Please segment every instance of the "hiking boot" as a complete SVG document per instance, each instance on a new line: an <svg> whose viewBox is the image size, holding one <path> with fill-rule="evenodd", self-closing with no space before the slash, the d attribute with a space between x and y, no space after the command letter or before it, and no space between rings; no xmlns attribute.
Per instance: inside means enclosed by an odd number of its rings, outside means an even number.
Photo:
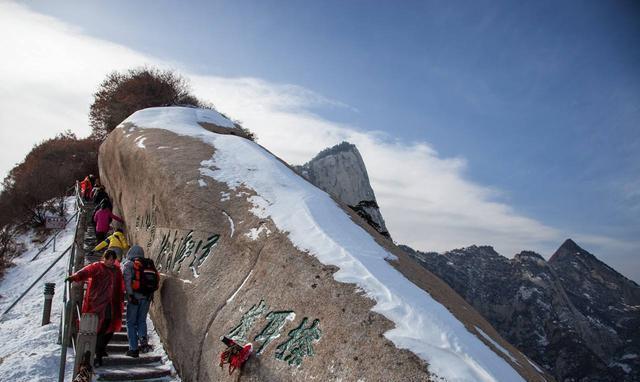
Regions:
<svg viewBox="0 0 640 382"><path fill-rule="evenodd" d="M133 358L138 358L139 356L139 351L137 350L128 350L125 355Z"/></svg>
<svg viewBox="0 0 640 382"><path fill-rule="evenodd" d="M139 338L139 346L138 348L140 353L146 353L152 350L152 348L148 343L148 338L145 336L143 336Z"/></svg>
<svg viewBox="0 0 640 382"><path fill-rule="evenodd" d="M102 361L102 356L96 355L96 357L94 359L94 367L98 367L102 366L103 362Z"/></svg>

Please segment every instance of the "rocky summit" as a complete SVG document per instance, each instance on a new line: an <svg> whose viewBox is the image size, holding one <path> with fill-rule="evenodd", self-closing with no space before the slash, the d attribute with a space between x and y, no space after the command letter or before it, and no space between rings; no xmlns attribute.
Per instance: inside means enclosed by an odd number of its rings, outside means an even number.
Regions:
<svg viewBox="0 0 640 382"><path fill-rule="evenodd" d="M640 286L626 278L569 239L547 261L538 253L523 251L510 260L498 254L491 246L473 246L440 254L432 252L419 252L407 247L402 247L428 269L444 280L487 319L505 338L561 381L640 381Z"/></svg>
<svg viewBox="0 0 640 382"><path fill-rule="evenodd" d="M332 195L342 202L345 203L382 235L390 238L390 234L387 229L371 186L365 164L356 146L346 141L318 153L312 160L301 166L296 166L295 170L317 187Z"/></svg>

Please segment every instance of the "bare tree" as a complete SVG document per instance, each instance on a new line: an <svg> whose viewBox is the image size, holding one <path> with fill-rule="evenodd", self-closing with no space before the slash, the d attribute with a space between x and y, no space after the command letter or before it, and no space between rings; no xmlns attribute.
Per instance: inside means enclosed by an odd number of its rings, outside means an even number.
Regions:
<svg viewBox="0 0 640 382"><path fill-rule="evenodd" d="M151 107L180 105L200 107L204 105L192 94L187 79L171 71L163 71L153 68L144 67L129 70L123 73L117 72L110 73L100 86L98 90L94 95L94 101L90 108L89 118L93 133L98 139L102 139L126 118L138 110Z"/></svg>

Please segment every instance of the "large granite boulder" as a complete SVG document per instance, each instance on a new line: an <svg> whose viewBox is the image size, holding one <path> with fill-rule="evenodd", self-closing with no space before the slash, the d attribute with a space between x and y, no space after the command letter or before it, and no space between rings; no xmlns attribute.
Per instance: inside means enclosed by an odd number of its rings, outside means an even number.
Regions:
<svg viewBox="0 0 640 382"><path fill-rule="evenodd" d="M110 134L100 148L100 175L125 221L131 242L143 246L148 256L154 259L162 274L161 286L152 305L152 318L183 381L214 381L234 379L218 366L220 353L226 348L219 339L226 335L241 342L253 342L254 352L242 369L242 379L255 381L320 380L420 381L427 380L472 381L552 380L505 340L455 292L365 223L358 215L300 177L283 162L255 143L232 134L240 134L233 124L213 111L175 107L145 109L134 114Z"/></svg>

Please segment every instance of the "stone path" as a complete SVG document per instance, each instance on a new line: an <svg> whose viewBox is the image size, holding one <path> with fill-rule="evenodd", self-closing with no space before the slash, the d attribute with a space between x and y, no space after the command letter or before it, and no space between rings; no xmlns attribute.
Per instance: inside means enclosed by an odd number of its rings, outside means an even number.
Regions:
<svg viewBox="0 0 640 382"><path fill-rule="evenodd" d="M124 318L126 315L126 304L123 316L121 331L115 333L106 350L109 356L103 358L103 366L94 369L95 381L120 381L167 382L176 380L172 375L171 367L164 364L162 357L156 354L146 353L141 353L139 358L134 358L124 355L128 349L128 341L126 323ZM85 228L83 244L85 255L85 265L101 260L100 254L89 255L89 251L97 244L93 225L89 223ZM91 216L93 209L92 203L88 203L83 210L87 217L84 222L92 222Z"/></svg>

